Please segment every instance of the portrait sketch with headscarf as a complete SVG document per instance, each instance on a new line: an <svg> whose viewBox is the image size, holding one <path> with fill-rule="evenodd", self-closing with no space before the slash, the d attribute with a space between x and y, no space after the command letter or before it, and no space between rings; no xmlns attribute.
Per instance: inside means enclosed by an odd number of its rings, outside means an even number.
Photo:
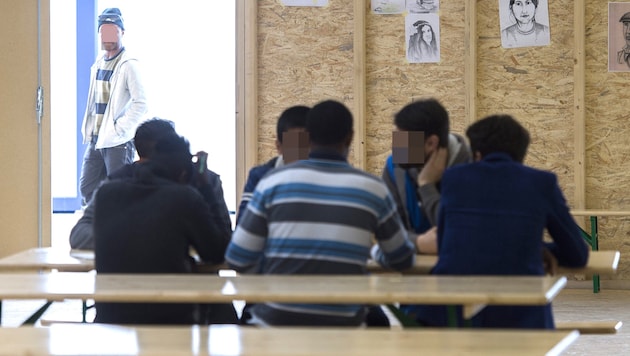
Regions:
<svg viewBox="0 0 630 356"><path fill-rule="evenodd" d="M413 63L431 63L440 61L440 45L439 16L436 14L408 14L405 19L406 35L407 40L406 53L408 62Z"/></svg>

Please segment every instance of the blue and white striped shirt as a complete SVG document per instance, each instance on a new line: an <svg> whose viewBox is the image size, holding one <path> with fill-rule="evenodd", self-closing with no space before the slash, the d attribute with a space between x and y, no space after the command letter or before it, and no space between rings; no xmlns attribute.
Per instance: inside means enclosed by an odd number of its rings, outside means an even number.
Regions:
<svg viewBox="0 0 630 356"><path fill-rule="evenodd" d="M226 254L227 263L237 271L244 272L255 270L263 274L364 274L374 238L380 247L377 259L380 264L397 269L404 269L412 266L415 255L415 247L406 239L406 233L392 197L381 179L352 167L340 156L312 153L310 159L297 162L273 171L260 181L234 233ZM362 306L354 305L291 305L274 303L267 306L287 311L325 315L348 316L356 314Z"/></svg>

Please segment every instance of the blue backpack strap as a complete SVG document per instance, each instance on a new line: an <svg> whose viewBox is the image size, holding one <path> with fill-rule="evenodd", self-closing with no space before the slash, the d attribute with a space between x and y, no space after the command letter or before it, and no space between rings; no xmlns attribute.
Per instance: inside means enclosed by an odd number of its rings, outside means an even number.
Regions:
<svg viewBox="0 0 630 356"><path fill-rule="evenodd" d="M405 183L404 196L404 200L409 221L414 231L418 233L424 232L430 228L430 224L427 219L424 218L420 208L416 189L417 189L416 185L413 181L409 174L404 174ZM391 179L397 186L396 181L395 166L393 162L393 157L390 155L386 161L386 168Z"/></svg>

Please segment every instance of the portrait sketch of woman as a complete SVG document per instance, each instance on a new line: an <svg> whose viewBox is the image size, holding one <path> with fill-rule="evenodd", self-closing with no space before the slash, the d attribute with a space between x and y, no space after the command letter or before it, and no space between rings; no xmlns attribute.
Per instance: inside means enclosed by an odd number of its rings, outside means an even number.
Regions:
<svg viewBox="0 0 630 356"><path fill-rule="evenodd" d="M499 0L502 46L506 48L537 46L550 45L550 34L548 22L548 11L547 0Z"/></svg>
<svg viewBox="0 0 630 356"><path fill-rule="evenodd" d="M437 14L410 14L405 17L407 45L407 58L410 63L419 63L440 62L439 32L439 18Z"/></svg>

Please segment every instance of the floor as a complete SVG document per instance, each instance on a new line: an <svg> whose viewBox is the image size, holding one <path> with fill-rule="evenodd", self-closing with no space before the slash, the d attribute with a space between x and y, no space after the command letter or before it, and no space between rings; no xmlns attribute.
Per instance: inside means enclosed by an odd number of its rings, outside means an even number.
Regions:
<svg viewBox="0 0 630 356"><path fill-rule="evenodd" d="M620 320L627 324L622 327L618 334L612 335L581 335L576 342L565 351L564 355L609 355L630 354L630 290L602 290L596 294L589 288L565 288L554 301L554 314L557 321ZM9 301L2 302L2 327L18 327L25 319L42 305L44 301ZM62 303L54 303L43 316L43 320L72 320L79 321L81 317L81 301L67 301ZM67 237L74 222L81 215L75 214L55 214L53 221L53 244L67 244ZM94 315L91 309L88 313L88 320L92 320Z"/></svg>

